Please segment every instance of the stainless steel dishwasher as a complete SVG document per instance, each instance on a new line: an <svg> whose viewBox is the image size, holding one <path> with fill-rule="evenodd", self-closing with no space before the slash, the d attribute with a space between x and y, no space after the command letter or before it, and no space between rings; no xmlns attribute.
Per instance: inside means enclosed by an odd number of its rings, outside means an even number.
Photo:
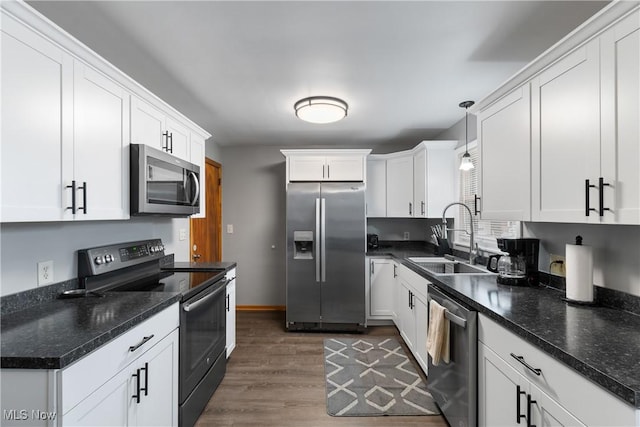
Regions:
<svg viewBox="0 0 640 427"><path fill-rule="evenodd" d="M428 290L429 301L432 299L446 308L445 316L450 322L450 362L445 364L442 360L438 365L433 365L431 357L428 357L428 371L427 386L451 427L477 426L477 312L466 308L430 284Z"/></svg>

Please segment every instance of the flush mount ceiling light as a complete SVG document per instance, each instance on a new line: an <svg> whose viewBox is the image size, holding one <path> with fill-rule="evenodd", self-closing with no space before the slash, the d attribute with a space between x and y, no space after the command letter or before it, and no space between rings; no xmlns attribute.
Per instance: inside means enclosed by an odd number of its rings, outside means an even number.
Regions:
<svg viewBox="0 0 640 427"><path fill-rule="evenodd" d="M465 108L465 152L462 157L459 169L464 171L468 171L474 168L471 158L470 154L468 152L468 108L474 105L474 101L465 101L460 103L458 107Z"/></svg>
<svg viewBox="0 0 640 427"><path fill-rule="evenodd" d="M330 123L338 121L344 118L347 114L348 106L346 102L340 99L334 97L320 96L315 96L299 100L294 105L295 112L297 117L305 121L313 123L322 124Z"/></svg>

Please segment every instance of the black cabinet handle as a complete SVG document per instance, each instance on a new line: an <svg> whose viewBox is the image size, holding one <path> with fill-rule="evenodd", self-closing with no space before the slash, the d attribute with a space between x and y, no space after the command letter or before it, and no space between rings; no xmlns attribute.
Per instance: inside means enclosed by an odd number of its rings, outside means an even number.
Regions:
<svg viewBox="0 0 640 427"><path fill-rule="evenodd" d="M395 263L393 266L393 277L396 278L397 276L397 266Z"/></svg>
<svg viewBox="0 0 640 427"><path fill-rule="evenodd" d="M527 421L527 427L535 427L537 426L531 423L531 408L532 404L538 403L536 401L532 399L530 394L527 394L527 417L526 415Z"/></svg>
<svg viewBox="0 0 640 427"><path fill-rule="evenodd" d="M135 374L131 376L136 378L136 393L131 397L136 399L136 403L139 404L140 402L141 387L140 386L140 369L137 369Z"/></svg>
<svg viewBox="0 0 640 427"><path fill-rule="evenodd" d="M168 131L162 133L164 140L163 144L161 148L166 152L169 152L169 135Z"/></svg>
<svg viewBox="0 0 640 427"><path fill-rule="evenodd" d="M409 202L409 215L412 215L412 204L413 203Z"/></svg>
<svg viewBox="0 0 640 427"><path fill-rule="evenodd" d="M134 352L139 348L150 340L154 337L154 334L151 334L153 335L143 337L143 338L139 343L134 346L130 346L129 349L130 352Z"/></svg>
<svg viewBox="0 0 640 427"><path fill-rule="evenodd" d="M604 182L604 178L600 176L599 181L599 215L600 217L604 216L604 211L610 211L610 209L604 207L604 187L606 186L610 186L610 184Z"/></svg>
<svg viewBox="0 0 640 427"><path fill-rule="evenodd" d="M327 165L327 178L330 179L330 165Z"/></svg>
<svg viewBox="0 0 640 427"><path fill-rule="evenodd" d="M371 276L375 274L374 265L375 265L373 261L371 261L370 266L370 274Z"/></svg>
<svg viewBox="0 0 640 427"><path fill-rule="evenodd" d="M421 214L424 215L425 215L425 202L423 201L421 201Z"/></svg>
<svg viewBox="0 0 640 427"><path fill-rule="evenodd" d="M481 199L475 193L474 196L474 215L476 215L480 214L480 210L478 208L478 201Z"/></svg>
<svg viewBox="0 0 640 427"><path fill-rule="evenodd" d="M146 362L144 368L140 368L139 371L145 371L145 384L144 388L140 387L139 390L138 394L140 394L141 390L142 392L143 390L146 397L148 394L148 376L149 378L148 372L149 374L148 366L148 362Z"/></svg>
<svg viewBox="0 0 640 427"><path fill-rule="evenodd" d="M87 214L87 183L83 181L83 185L78 187L78 190L82 189L83 191L83 206L78 208L77 210L82 210L84 214Z"/></svg>
<svg viewBox="0 0 640 427"><path fill-rule="evenodd" d="M585 215L588 216L590 215L590 211L597 211L596 209L592 208L590 208L590 188L595 188L596 186L597 185L590 184L590 180L586 178L585 183Z"/></svg>
<svg viewBox="0 0 640 427"><path fill-rule="evenodd" d="M170 133L168 139L169 137L170 145L168 144L169 147L168 150L171 153L173 153L173 135L174 134Z"/></svg>
<svg viewBox="0 0 640 427"><path fill-rule="evenodd" d="M538 376L542 375L541 374L541 369L535 368L534 368L525 361L523 356L518 356L513 353L510 353L511 356L523 365L532 372Z"/></svg>
<svg viewBox="0 0 640 427"><path fill-rule="evenodd" d="M526 420L526 416L521 414L520 413L521 410L520 397L521 394L527 394L526 392L522 391L519 385L517 385L516 392L516 401L517 399L516 406L516 420L517 424L520 424L520 419L525 418Z"/></svg>
<svg viewBox="0 0 640 427"><path fill-rule="evenodd" d="M229 312L230 310L230 296L228 295L226 295L226 311Z"/></svg>
<svg viewBox="0 0 640 427"><path fill-rule="evenodd" d="M75 215L76 211L76 181L72 179L72 184L65 187L71 189L72 206L70 207L66 207L65 211L71 209L73 214Z"/></svg>

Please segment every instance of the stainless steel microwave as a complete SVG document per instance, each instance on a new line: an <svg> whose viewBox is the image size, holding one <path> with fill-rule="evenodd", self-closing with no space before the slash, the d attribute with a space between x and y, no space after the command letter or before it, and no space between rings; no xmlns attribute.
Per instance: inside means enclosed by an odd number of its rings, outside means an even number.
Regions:
<svg viewBox="0 0 640 427"><path fill-rule="evenodd" d="M188 216L199 212L200 204L200 170L198 166L180 159L172 155L146 145L138 144L130 144L130 209L131 215L160 215L177 217L182 216Z"/></svg>

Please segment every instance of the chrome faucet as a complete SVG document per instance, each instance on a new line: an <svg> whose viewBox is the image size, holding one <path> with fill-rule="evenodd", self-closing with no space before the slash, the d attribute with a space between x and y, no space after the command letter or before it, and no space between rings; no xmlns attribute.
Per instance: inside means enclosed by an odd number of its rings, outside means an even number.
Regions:
<svg viewBox="0 0 640 427"><path fill-rule="evenodd" d="M469 263L473 265L475 263L477 255L477 248L474 244L473 214L470 209L466 204L459 202L453 202L446 206L443 211L442 216L442 222L444 227L445 233L445 238L447 238L447 231L463 231L469 235L470 237ZM447 224L445 216L447 209L454 205L461 205L466 209L469 214L470 218L470 225L471 231L469 232L465 229L451 229L447 228Z"/></svg>

